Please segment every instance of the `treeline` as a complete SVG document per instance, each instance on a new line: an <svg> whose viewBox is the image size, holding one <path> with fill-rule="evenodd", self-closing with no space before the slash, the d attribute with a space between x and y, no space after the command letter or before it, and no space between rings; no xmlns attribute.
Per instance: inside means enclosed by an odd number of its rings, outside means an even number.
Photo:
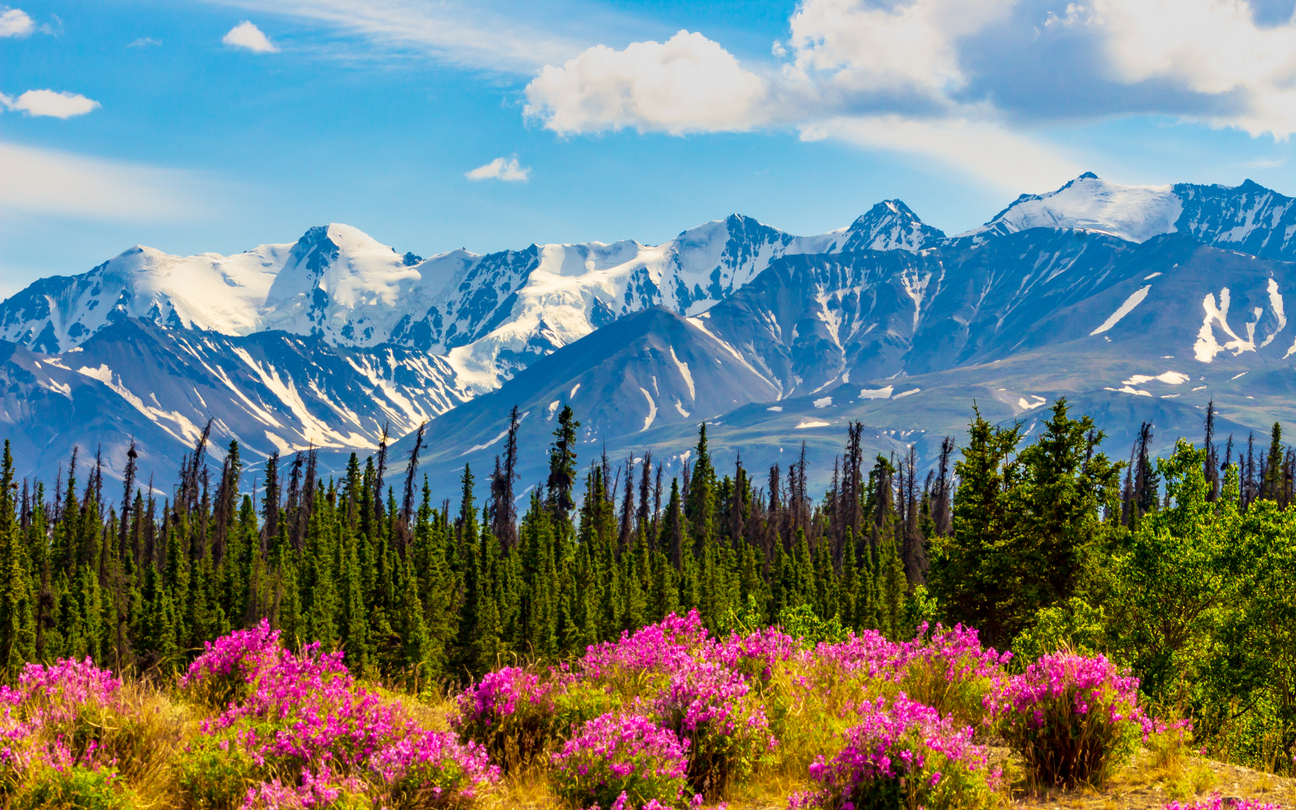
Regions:
<svg viewBox="0 0 1296 810"><path fill-rule="evenodd" d="M117 498L107 490L99 458L81 480L76 454L54 487L15 481L7 444L0 479L0 664L11 676L26 661L88 656L121 672L168 673L187 663L206 641L267 618L293 646L315 641L342 650L356 672L415 687L465 681L510 660L558 660L674 612L696 609L708 627L721 631L781 622L824 634L871 628L893 637L908 635L924 619L971 623L993 644L1026 652L1063 644L1105 651L1136 669L1154 699L1204 720L1219 735L1253 721L1290 751L1296 714L1296 645L1278 635L1296 626L1292 457L1275 424L1268 453L1217 446L1212 406L1202 450L1183 444L1168 461L1151 458L1151 427L1144 425L1127 461L1110 461L1091 418L1072 418L1060 399L1027 445L1022 426L996 427L974 412L965 448L946 438L933 469L921 472L915 456L864 458L861 424L851 425L824 497L808 494L804 448L798 462L752 473L738 460L727 471L715 469L704 426L681 474L668 480L652 457L578 459L576 415L566 406L557 418L546 479L518 498L516 409L501 454L481 484L468 466L462 471L459 502L433 503L428 480L418 475L421 430L401 476L389 476L387 442L363 462L354 454L340 479L322 479L312 452L268 459L259 487L243 492L239 446L232 442L220 467L209 465L205 430L168 493L137 481L133 448Z"/></svg>
<svg viewBox="0 0 1296 810"><path fill-rule="evenodd" d="M953 442L945 442L940 469L919 482L914 452L905 459L878 458L866 469L859 424L852 426L832 491L819 501L808 496L805 456L785 469L774 465L759 482L739 462L723 476L713 467L704 426L681 475L667 481L650 454L613 465L605 455L581 469L576 453L578 421L568 407L557 418L547 478L523 500L516 496L517 410L502 453L483 487L465 466L459 502L432 503L429 482L417 475L421 431L400 480L389 480L387 442L363 462L353 454L341 479L322 480L312 451L268 459L260 491L241 492L242 461L235 441L218 470L207 463L207 430L185 460L172 493L161 495L136 481L135 450L130 450L119 500L106 493L101 461L97 458L81 484L76 453L51 496L43 484L16 483L7 448L0 480L0 660L11 674L25 661L88 656L117 670L172 670L201 649L203 642L267 618L294 645L317 641L343 650L355 671L410 682L470 680L511 657L555 660L674 613L696 609L712 629L772 624L784 610L803 606L848 628L875 628L893 636L914 622L905 612L913 586L925 577L927 537L951 528Z"/></svg>

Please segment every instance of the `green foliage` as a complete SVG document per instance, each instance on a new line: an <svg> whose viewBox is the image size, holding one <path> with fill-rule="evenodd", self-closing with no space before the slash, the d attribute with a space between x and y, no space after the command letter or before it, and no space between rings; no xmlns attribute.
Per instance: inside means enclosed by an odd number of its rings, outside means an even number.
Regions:
<svg viewBox="0 0 1296 810"><path fill-rule="evenodd" d="M241 807L250 787L265 778L264 769L257 766L244 747L231 743L229 733L216 736L199 736L177 759L176 783L185 807L195 810L236 810Z"/></svg>
<svg viewBox="0 0 1296 810"><path fill-rule="evenodd" d="M799 639L808 646L813 646L821 642L835 643L845 641L849 630L842 625L836 616L827 620L820 618L810 606L803 604L795 607L786 607L779 613L778 623L789 636Z"/></svg>
<svg viewBox="0 0 1296 810"><path fill-rule="evenodd" d="M1013 640L1014 662L1021 668L1048 654L1060 651L1071 651L1084 656L1111 653L1107 639L1109 620L1103 607L1093 607L1082 598L1073 597L1062 604L1040 609L1032 623Z"/></svg>
<svg viewBox="0 0 1296 810"><path fill-rule="evenodd" d="M21 786L8 805L12 810L132 810L136 806L115 772L105 769L93 769L78 765L70 765L61 770L47 768Z"/></svg>

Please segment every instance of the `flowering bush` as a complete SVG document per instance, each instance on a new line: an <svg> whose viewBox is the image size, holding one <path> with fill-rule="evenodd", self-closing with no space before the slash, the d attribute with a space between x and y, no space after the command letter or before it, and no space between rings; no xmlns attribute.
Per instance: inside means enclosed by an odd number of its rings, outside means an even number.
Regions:
<svg viewBox="0 0 1296 810"><path fill-rule="evenodd" d="M671 678L668 687L654 700L653 711L661 724L689 742L688 775L693 789L707 795L719 795L733 778L748 775L760 757L774 747L775 739L771 736L763 709L750 693L750 686L742 675L721 665L707 662L691 662Z"/></svg>
<svg viewBox="0 0 1296 810"><path fill-rule="evenodd" d="M792 808L828 808L846 810L857 808L982 808L990 805L992 782L999 777L988 771L984 749L971 743L972 729L958 727L926 705L909 700L902 694L889 704L883 697L860 706L859 723L846 733L846 746L830 761L820 756L810 768L810 777L821 785L815 790L794 795L789 803Z"/></svg>
<svg viewBox="0 0 1296 810"><path fill-rule="evenodd" d="M280 662L284 654L279 632L271 630L268 621L263 619L257 627L231 633L205 645L204 653L193 662L180 683L192 700L210 708L222 708L228 703L242 697L246 697L258 674L271 669Z"/></svg>
<svg viewBox="0 0 1296 810"><path fill-rule="evenodd" d="M180 779L189 799L196 802L205 791L216 805L237 788L247 786L244 804L249 807L281 807L353 804L363 795L377 795L391 807L445 805L470 800L481 787L499 776L478 744L461 745L449 733L433 733L419 727L402 705L358 686L343 664L341 653L323 653L317 645L309 645L296 655L265 646L278 638L263 626L261 633L217 641L191 668L184 685L206 696L224 692L235 696L220 714L202 724L208 738L195 743L185 756L212 776L187 768ZM207 685L227 681L218 690Z"/></svg>
<svg viewBox="0 0 1296 810"><path fill-rule="evenodd" d="M696 610L683 617L672 614L656 624L643 627L633 634L624 633L619 641L590 646L577 664L574 674L584 680L614 687L629 699L656 688L655 676L668 675L686 666L693 660L695 653L708 644L708 635Z"/></svg>
<svg viewBox="0 0 1296 810"><path fill-rule="evenodd" d="M456 713L451 717L451 725L463 738L481 743L499 763L510 765L529 761L549 743L555 730L555 706L551 694L553 688L551 684L541 682L537 675L517 667L507 667L487 674L479 683L464 692L458 700Z"/></svg>
<svg viewBox="0 0 1296 810"><path fill-rule="evenodd" d="M492 766L485 750L474 743L460 744L453 734L419 730L392 742L371 758L370 766L378 778L383 807L396 810L442 806L476 798L478 791L498 778L498 770Z"/></svg>
<svg viewBox="0 0 1296 810"><path fill-rule="evenodd" d="M688 745L644 716L629 714L607 714L590 721L552 757L552 783L555 794L574 807L626 808L671 807L681 803L686 783Z"/></svg>
<svg viewBox="0 0 1296 810"><path fill-rule="evenodd" d="M1128 758L1139 740L1154 728L1137 704L1137 678L1122 677L1104 656L1088 658L1065 652L1044 656L1021 674L1002 681L986 699L998 728L1014 752L1021 754L1032 777L1041 785L1073 787L1078 784L1104 785L1115 767Z"/></svg>
<svg viewBox="0 0 1296 810"><path fill-rule="evenodd" d="M117 783L116 771L104 771L101 776L67 775L74 766L84 766L97 773L100 764L114 764L118 754L131 755L138 746L135 720L121 709L122 682L109 671L97 668L89 658L82 660L67 659L48 666L27 664L18 678L16 687L0 686L0 796L17 786L26 789L18 795L29 796L34 785L60 795L69 790L78 791L94 782L110 786ZM104 751L105 739L112 744L110 750Z"/></svg>
<svg viewBox="0 0 1296 810"><path fill-rule="evenodd" d="M776 627L769 627L743 636L732 634L715 645L710 655L711 659L752 679L764 683L770 680L777 665L806 655L799 641Z"/></svg>
<svg viewBox="0 0 1296 810"><path fill-rule="evenodd" d="M943 716L952 716L956 722L979 726L985 716L984 699L991 689L993 680L1003 676L1003 668L1013 656L1010 652L1000 653L982 647L976 629L959 625L947 629L938 623L928 636L928 625L919 626L915 639L899 646L894 665L896 669L895 680L906 695L937 710Z"/></svg>

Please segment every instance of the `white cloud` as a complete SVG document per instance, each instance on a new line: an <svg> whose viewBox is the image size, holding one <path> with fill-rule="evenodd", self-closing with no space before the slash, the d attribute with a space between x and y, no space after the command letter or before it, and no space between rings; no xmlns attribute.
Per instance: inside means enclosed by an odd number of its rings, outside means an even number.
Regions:
<svg viewBox="0 0 1296 810"><path fill-rule="evenodd" d="M22 111L33 117L53 117L64 119L85 114L101 106L98 102L81 95L68 92L58 92L47 89L26 91L15 99L0 95L0 103L12 110Z"/></svg>
<svg viewBox="0 0 1296 810"><path fill-rule="evenodd" d="M245 20L234 27L223 37L222 42L228 45L246 49L256 53L271 53L280 50L255 24Z"/></svg>
<svg viewBox="0 0 1296 810"><path fill-rule="evenodd" d="M526 88L526 115L543 121L545 127L561 134L590 133L631 127L641 130L675 133L746 130L766 122L772 110L764 103L767 91L763 78L742 68L735 57L718 44L697 33L681 31L664 43L636 42L619 51L600 45L589 49L559 67L546 66Z"/></svg>
<svg viewBox="0 0 1296 810"><path fill-rule="evenodd" d="M34 23L31 17L20 9L7 9L0 16L0 38L11 37L25 37L31 34L35 29Z"/></svg>
<svg viewBox="0 0 1296 810"><path fill-rule="evenodd" d="M62 152L0 142L0 175L6 179L0 186L0 211L55 215L87 219L149 222L183 219L202 214L191 200L211 198L217 194L211 182L194 173L110 161Z"/></svg>
<svg viewBox="0 0 1296 810"><path fill-rule="evenodd" d="M141 47L158 46L162 46L162 41L148 37L142 37L133 41L126 46L128 49L133 48Z"/></svg>
<svg viewBox="0 0 1296 810"><path fill-rule="evenodd" d="M1246 98L1242 108L1231 114L1212 116L1213 123L1240 128L1254 135L1269 133L1283 139L1296 131L1296 16L1279 26L1259 26L1252 5L1233 0L1096 0L1085 21L1088 27L1102 32L1114 79L1127 84L1163 78L1182 85L1193 92L1209 96L1239 93Z"/></svg>
<svg viewBox="0 0 1296 810"><path fill-rule="evenodd" d="M788 43L793 60L787 69L789 75L814 78L835 87L870 94L893 91L916 92L937 97L967 84L957 47L957 39L977 33L1005 14L1013 3L996 0L916 0L883 8L852 0L804 0L791 18Z"/></svg>
<svg viewBox="0 0 1296 810"><path fill-rule="evenodd" d="M521 167L516 156L509 159L498 157L486 164L469 171L465 175L469 180L478 181L489 179L496 179L508 182L527 182L531 169L527 167Z"/></svg>

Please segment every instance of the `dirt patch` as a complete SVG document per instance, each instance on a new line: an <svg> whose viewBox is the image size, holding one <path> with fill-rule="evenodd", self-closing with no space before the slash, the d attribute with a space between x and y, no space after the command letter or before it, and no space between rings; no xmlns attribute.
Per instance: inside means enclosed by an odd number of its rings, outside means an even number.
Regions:
<svg viewBox="0 0 1296 810"><path fill-rule="evenodd" d="M1175 799L1187 804L1219 795L1226 798L1251 799L1274 804L1289 810L1296 810L1296 781L1244 767L1197 757L1189 757L1173 767L1158 767L1152 764L1148 752L1143 752L1102 791L1087 789L1054 792L1041 796L1031 796L1020 788L1013 791L1010 807L1031 810L1159 810Z"/></svg>

